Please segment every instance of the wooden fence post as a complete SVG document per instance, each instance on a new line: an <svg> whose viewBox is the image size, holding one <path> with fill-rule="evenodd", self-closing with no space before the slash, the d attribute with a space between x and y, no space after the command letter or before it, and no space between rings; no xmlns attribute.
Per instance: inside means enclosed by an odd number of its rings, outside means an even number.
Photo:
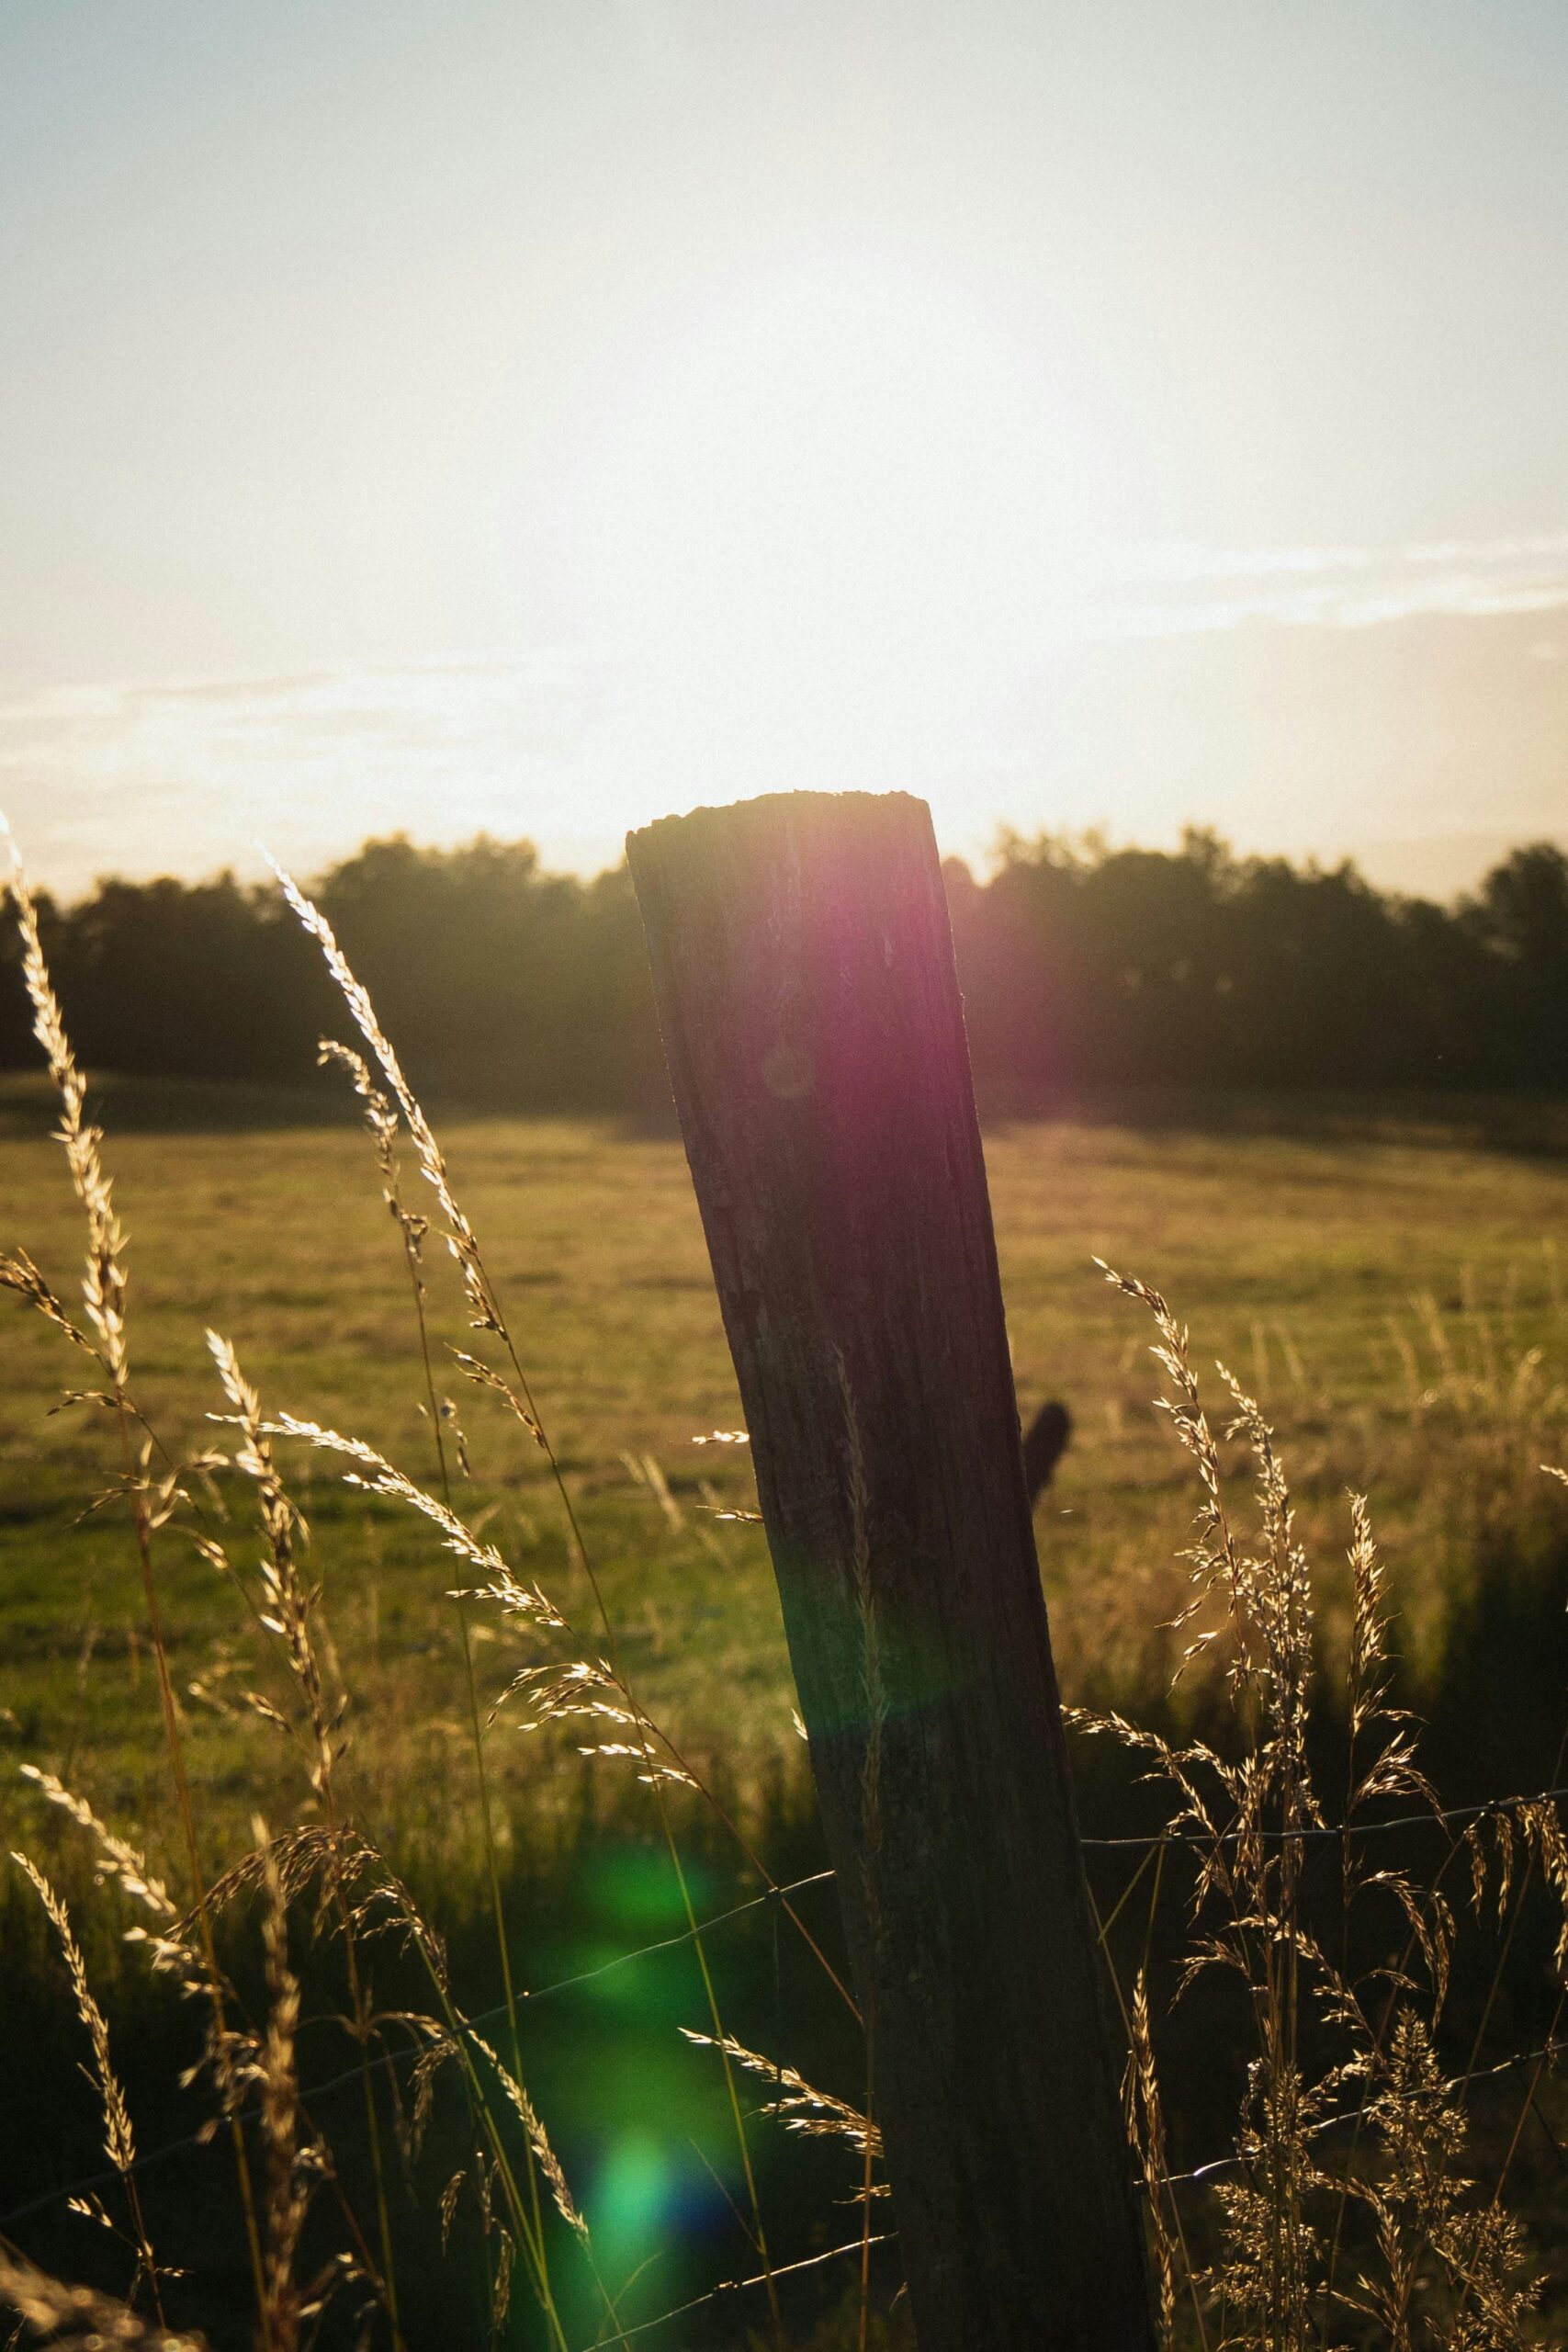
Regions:
<svg viewBox="0 0 1568 2352"><path fill-rule="evenodd" d="M940 865L926 805L907 796L798 794L663 820L628 837L628 854L648 938L667 1059L741 1393L820 1804L863 2006L873 2031L874 2095L919 2342L925 2352L1145 2352L1154 2345L1145 2252L1083 1871L1028 1502L989 1208Z"/></svg>

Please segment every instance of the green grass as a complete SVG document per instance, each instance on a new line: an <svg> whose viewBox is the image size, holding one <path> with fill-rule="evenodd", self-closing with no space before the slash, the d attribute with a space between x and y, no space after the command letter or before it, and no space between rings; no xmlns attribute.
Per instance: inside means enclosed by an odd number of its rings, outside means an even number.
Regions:
<svg viewBox="0 0 1568 2352"><path fill-rule="evenodd" d="M999 1128L987 1148L1021 1400L1066 1396L1077 1434L1038 1518L1043 1565L1067 1692L1147 1694L1159 1686L1192 1503L1190 1485L1151 1402L1150 1332L1094 1272L1096 1254L1159 1285L1192 1327L1197 1361L1226 1360L1274 1418L1317 1555L1343 1542L1347 1485L1370 1491L1414 1648L1430 1650L1482 1531L1501 1514L1553 1508L1533 1466L1562 1441L1568 1335L1555 1243L1568 1211L1568 1166L1442 1141L1219 1134L1086 1123ZM740 1414L681 1148L578 1124L487 1120L444 1131L457 1191L479 1232L582 1520L641 1699L693 1751L742 1778L792 1747L788 1662L760 1529L710 1515L751 1499L743 1451L692 1442ZM406 1275L367 1137L345 1125L249 1126L220 1101L197 1105L197 1129L122 1087L112 1099L107 1151L129 1238L132 1383L161 1438L181 1454L219 1436L202 1419L222 1404L202 1342L209 1324L231 1338L267 1403L367 1437L419 1479L434 1476ZM157 1766L156 1707L128 1525L114 1505L80 1516L114 1476L113 1425L90 1407L49 1412L79 1367L42 1319L7 1298L0 1402L0 1620L8 1759L55 1768L164 1852L171 1841ZM366 1811L399 1849L439 1869L473 1866L473 1812L451 1563L421 1522L373 1506L295 1449L327 1621L355 1698L350 1762ZM172 1532L158 1553L180 1686L191 1685L192 1766L205 1829L218 1848L285 1770L276 1737L239 1702L275 1670L228 1587ZM569 1554L543 1457L452 1367L442 1385L457 1400L476 1473L466 1508L588 1628L592 1604ZM13 1091L0 1143L0 1243L27 1247L63 1294L74 1280L81 1238L62 1165L27 1086ZM502 1731L492 1752L511 1807L547 1781L536 1743ZM428 1261L434 1326L444 1344L466 1339L456 1280L432 1236ZM506 1627L481 1623L481 1678L493 1692L523 1657ZM670 1511L622 1455L653 1458L673 1490ZM230 1547L243 1565L255 1541L235 1527Z"/></svg>
<svg viewBox="0 0 1568 2352"><path fill-rule="evenodd" d="M1348 1532L1347 1486L1370 1491L1410 1648L1438 1704L1438 1751L1494 1787L1540 1786L1560 1730L1568 1498L1537 1466L1568 1457L1568 1322L1555 1244L1568 1208L1568 1161L1346 1119L1315 1135L1172 1123L1105 1118L993 1130L987 1150L1021 1404L1065 1396L1077 1431L1037 1526L1066 1694L1158 1708L1195 1500L1191 1476L1153 1407L1148 1320L1095 1272L1095 1255L1160 1285L1192 1327L1196 1362L1228 1361L1275 1420L1336 1641L1335 1566ZM564 1470L639 1698L721 1784L781 1878L818 1866L782 1629L760 1528L715 1514L752 1500L745 1451L692 1441L739 1422L739 1404L680 1146L576 1123L442 1122L456 1191L476 1227ZM364 1436L427 1485L436 1475L402 1250L364 1133L239 1091L118 1087L106 1091L107 1155L128 1233L131 1385L172 1453L231 1441L202 1334L224 1332L267 1403ZM21 1301L0 1296L1 1836L33 1851L69 1889L148 2147L181 2139L192 2120L174 2086L191 2021L118 1940L124 1907L91 1886L84 1840L7 1768L46 1766L177 1871L176 1841L130 1524L114 1498L115 1424L93 1406L49 1409L85 1364ZM352 1704L345 1795L450 1934L456 1979L477 2007L497 2003L451 1560L423 1521L367 1502L297 1446L286 1457L313 1530L309 1565ZM717 2078L672 2030L705 2017L689 1947L676 1947L525 2014L527 2067L618 2278L655 2253L639 2312L749 2265L725 2202L740 2195ZM536 1988L679 1931L685 1917L643 1792L615 1762L572 1766L504 1723L490 1738L513 1966ZM258 1807L278 1826L301 1817L299 1765L243 1694L289 1695L242 1600L171 1524L155 1546L202 1840L213 1871L243 1850ZM0 2117L0 2180L17 2201L98 2163L91 2100L74 2097L78 2029L31 1901L7 1883L7 1998L26 2050ZM465 1513L600 1641L543 1455L446 1361L475 1472ZM859 2048L772 1912L758 1910L715 1938L727 2024L821 2080L854 2088ZM82 1229L38 1088L0 1092L0 1248L26 1247L67 1297L81 1261ZM1183 2163L1224 2145L1235 2101L1212 2014L1182 2007L1167 2051ZM791 2250L852 2233L830 2149L765 2155ZM682 1798L677 1826L697 1911L708 1917L755 1890L713 1818ZM154 2177L160 2244L210 2238L222 2197L209 2154ZM1534 2045L1551 1931L1531 1917L1492 2032L1501 2049ZM429 2203L404 2197L409 2290L429 2305L411 2341L451 2335ZM251 1489L228 1477L191 1491L255 1592ZM1125 1771L1098 1741L1079 1750L1089 1826L1127 1827ZM489 1698L530 1655L511 1626L479 1611L479 1674ZM467 1340L455 1273L432 1236L426 1261L434 1329L443 1345ZM1563 2235L1551 2177L1516 2182L1549 2249ZM62 2271L79 2274L84 2224L29 2222ZM307 2054L312 2081L340 2069L318 2014ZM1121 1898L1130 1865L1093 1857L1101 1903ZM1456 2065L1485 1987L1461 1978ZM1536 1559L1548 1572L1516 1610L1507 1578ZM685 2245L673 2213L705 2197L713 2211ZM345 2100L328 2120L364 2172ZM831 1890L817 1888L811 1918L832 1943ZM1126 1964L1151 1940L1128 1911ZM215 2294L209 2249L191 2294Z"/></svg>

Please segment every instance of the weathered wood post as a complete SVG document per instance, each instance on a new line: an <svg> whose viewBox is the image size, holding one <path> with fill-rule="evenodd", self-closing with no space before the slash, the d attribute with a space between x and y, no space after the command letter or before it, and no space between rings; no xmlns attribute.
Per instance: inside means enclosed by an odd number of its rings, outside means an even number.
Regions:
<svg viewBox="0 0 1568 2352"><path fill-rule="evenodd" d="M1154 2341L1143 2242L1119 2106L1028 1504L987 1187L940 865L926 805L905 796L796 794L661 820L628 837L669 1068L740 1388L820 1803L862 2002L873 2030L874 2096L921 2352L1149 2352Z"/></svg>

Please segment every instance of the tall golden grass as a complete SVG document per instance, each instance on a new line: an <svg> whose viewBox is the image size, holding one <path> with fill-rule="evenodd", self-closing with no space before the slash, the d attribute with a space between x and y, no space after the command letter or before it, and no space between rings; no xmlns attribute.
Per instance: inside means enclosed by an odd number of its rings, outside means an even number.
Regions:
<svg viewBox="0 0 1568 2352"><path fill-rule="evenodd" d="M1364 1497L1348 1496L1351 1625L1344 1674L1342 1802L1331 1819L1310 1758L1315 1668L1313 1581L1273 1430L1240 1383L1222 1366L1226 1438L1242 1442L1252 1464L1256 1524L1245 1536L1234 1519L1221 1453L1192 1366L1188 1335L1158 1292L1106 1268L1110 1282L1153 1314L1165 1408L1201 1487L1179 1672L1218 1649L1236 1736L1225 1748L1201 1738L1179 1746L1113 1713L1078 1715L1080 1725L1140 1755L1174 1798L1168 1829L1195 1853L1190 1943L1176 1989L1215 1972L1241 1987L1250 2050L1234 2164L1214 2172L1219 2214L1208 2259L1195 2258L1168 2165L1145 1977L1140 1969L1129 2009L1128 2120L1145 2184L1167 2337L1285 2352L1357 2341L1494 2352L1529 2342L1544 2280L1532 2270L1522 2223L1504 2201L1514 2141L1488 2188L1458 2086L1444 2077L1436 2054L1460 1922L1445 1878L1462 1860L1478 1912L1495 1871L1497 1900L1506 1903L1517 1838L1542 1867L1560 1905L1559 1974L1568 1950L1568 1874L1555 1803L1525 1802L1470 1824L1426 1883L1403 1866L1369 1866L1357 1833L1392 1804L1445 1818L1418 1760L1416 1724L1391 1698L1386 1586ZM1308 1845L1321 1838L1338 1851L1338 1949L1303 1902ZM1379 1914L1369 1938L1358 1934L1365 1906Z"/></svg>
<svg viewBox="0 0 1568 2352"><path fill-rule="evenodd" d="M35 1026L61 1100L60 1137L87 1238L78 1310L20 1250L0 1261L0 1281L52 1326L97 1385L67 1389L72 1404L106 1412L116 1447L114 1498L130 1521L188 1883L178 1899L63 1781L34 1770L37 1792L74 1825L140 1919L138 1946L206 2019L200 2079L236 2172L261 2352L297 2352L332 2311L364 2337L406 2351L390 2186L395 2163L415 2167L444 2086L466 2143L459 2164L423 2190L446 2228L467 2199L487 2247L491 2333L502 2335L520 2274L540 2340L569 2352L567 2311L592 2282L593 2344L627 2342L623 2286L602 2275L589 2222L525 2079L486 1747L499 1717L569 1732L570 1746L640 1782L669 1857L702 1977L708 2026L686 2034L720 2065L771 2340L787 2340L751 2143L758 2114L847 2146L860 2266L844 2341L871 2340L871 2213L881 2149L870 2089L874 2018L865 2017L866 2088L859 2108L727 2030L669 1799L682 1788L705 1804L819 1964L824 1996L854 2011L853 1997L719 1793L636 1695L563 1471L477 1234L457 1199L435 1134L327 922L285 876L282 887L337 980L364 1049L322 1041L358 1096L407 1272L438 1492L359 1439L263 1401L227 1337L208 1335L218 1384L211 1444L183 1457L166 1447L132 1380L125 1235L24 878L11 879ZM1234 2148L1203 2181L1173 2174L1150 1932L1129 1983L1111 1975L1126 2027L1129 2154L1144 2183L1161 2324L1168 2345L1284 2352L1369 2343L1495 2352L1537 2340L1543 2288L1506 2193L1518 2132L1487 2180L1463 2094L1438 2060L1456 1943L1466 1923L1534 1876L1560 1905L1559 1981L1568 1988L1568 1842L1549 1799L1489 1814L1450 1842L1435 1877L1365 1860L1358 1830L1392 1803L1442 1816L1419 1762L1416 1726L1391 1698L1387 1593L1365 1499L1349 1498L1342 1804L1325 1797L1313 1751L1322 1697L1314 1584L1273 1431L1239 1382L1224 1374L1226 1428L1215 1435L1182 1329L1157 1292L1109 1276L1153 1316L1167 1410L1201 1489L1179 1632L1182 1673L1207 1663L1228 1695L1227 1736L1181 1740L1108 1711L1080 1716L1080 1729L1130 1749L1171 1793L1168 1824L1125 1896L1179 1856L1192 1865L1190 1934L1176 1994L1214 1975L1233 1984L1247 2063ZM468 1730L507 2029L498 2051L461 2006L440 1932L400 1878L340 1771L354 1712L352 1680L330 1636L287 1463L294 1447L333 1462L346 1485L423 1522L455 1587ZM298 1764L299 1815L216 1869L193 1805L162 1600L160 1563L172 1543L194 1544L281 1660L283 1697L245 1696ZM457 1408L440 1390L426 1306L426 1244L434 1233L454 1264L470 1332L453 1358L461 1378L500 1398L523 1442L542 1453L598 1622L584 1628L459 1508L468 1454ZM0 2295L25 2325L57 2341L195 2342L165 2331L162 2268L138 2199L134 2129L66 1907L33 1860L17 1858L52 1920L84 2028L128 2222L98 2210L127 2243L123 2302L62 2285L10 2254L0 2257ZM346 2177L300 2086L300 1943L337 1946L362 2087L367 2179ZM873 1562L858 1556L868 1842L881 1834L876 1732L884 1710ZM475 1611L496 1611L527 1645L527 1660L487 1704L471 1640ZM252 2015L219 1952L219 1921L258 1940L265 2005ZM389 1938L413 1965L423 1992L390 2013L377 2004L368 1958ZM1339 1858L1333 1932L1303 1890L1309 1845L1327 1841ZM1251 1462L1253 1528L1239 1526L1223 1437ZM844 1479L856 1527L862 1476L852 1396L846 1386ZM1530 1428L1534 1362L1509 1374L1511 1427ZM1415 1340L1401 1331L1416 1420L1434 1410ZM1450 1355L1438 1388L1451 1405L1472 1378L1507 1386L1498 1365L1467 1374ZM227 1499L247 1496L260 1552L241 1555ZM399 1167L406 1145L428 1193L428 1216L409 1204ZM408 2106L385 2095L391 2054L408 2066ZM309 2222L333 2249L304 2270ZM745 2077L768 2086L755 2114L741 2098Z"/></svg>

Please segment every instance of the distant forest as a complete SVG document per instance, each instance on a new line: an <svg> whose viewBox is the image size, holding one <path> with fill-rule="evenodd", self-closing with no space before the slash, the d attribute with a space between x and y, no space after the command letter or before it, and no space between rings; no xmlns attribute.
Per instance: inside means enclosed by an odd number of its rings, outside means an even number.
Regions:
<svg viewBox="0 0 1568 2352"><path fill-rule="evenodd" d="M1348 865L1329 870L1234 854L1212 833L1194 831L1170 854L1056 838L1007 839L988 880L952 860L945 868L976 1080L989 1107L1019 1110L1109 1088L1568 1091L1568 857L1548 842L1519 848L1469 897L1449 907L1378 892ZM419 1089L479 1108L648 1111L666 1094L637 907L625 867L587 881L543 872L533 846L482 838L454 851L422 850L402 837L371 842L313 885ZM318 1036L345 1034L345 1011L276 889L224 877L204 883L105 881L75 906L43 905L45 942L79 1052L90 1069L164 1077L313 1083ZM38 1067L19 973L0 977L0 1068ZM15 933L6 925L0 960L16 965Z"/></svg>

